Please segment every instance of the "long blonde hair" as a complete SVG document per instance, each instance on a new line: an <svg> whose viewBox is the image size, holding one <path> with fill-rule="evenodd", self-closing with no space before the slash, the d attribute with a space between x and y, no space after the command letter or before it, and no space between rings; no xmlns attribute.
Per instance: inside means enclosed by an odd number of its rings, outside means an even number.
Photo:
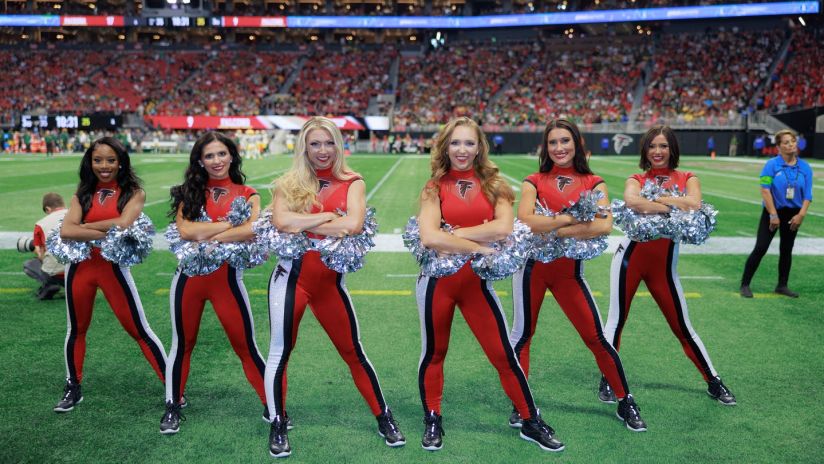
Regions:
<svg viewBox="0 0 824 464"><path fill-rule="evenodd" d="M439 180L446 175L451 167L448 151L454 130L461 126L466 126L474 130L478 141L478 153L473 162L473 168L481 183L482 192L494 207L497 202L498 198L503 198L514 204L515 197L514 192L507 182L503 180L499 174L499 169L489 158L489 144L483 131L474 120L466 117L459 117L449 121L438 134L431 150L431 169L432 175L423 192L424 196L437 195L439 188Z"/></svg>
<svg viewBox="0 0 824 464"><path fill-rule="evenodd" d="M295 212L309 212L313 205L318 204L317 195L319 188L319 183L315 169L308 160L307 145L307 138L310 131L317 129L324 129L332 138L335 145L336 156L332 164L332 174L336 179L347 180L358 175L348 167L344 158L343 145L343 139L340 131L332 120L322 117L312 117L303 125L296 141L292 167L283 175L273 182L272 195L273 201L278 191L286 201L289 210Z"/></svg>

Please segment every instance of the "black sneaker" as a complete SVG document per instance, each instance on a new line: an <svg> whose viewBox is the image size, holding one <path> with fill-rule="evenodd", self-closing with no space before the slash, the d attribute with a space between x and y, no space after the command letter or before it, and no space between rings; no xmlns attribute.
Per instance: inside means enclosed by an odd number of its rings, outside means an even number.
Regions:
<svg viewBox="0 0 824 464"><path fill-rule="evenodd" d="M445 433L442 427L442 416L433 411L429 411L424 417L425 428L422 440L422 448L429 451L436 451L442 449L443 445L442 437Z"/></svg>
<svg viewBox="0 0 824 464"><path fill-rule="evenodd" d="M380 436L385 438L386 445L392 447L399 447L405 445L406 441L404 435L400 430L397 423L393 417L391 410L387 409L385 412L377 416L376 417L378 424L378 432Z"/></svg>
<svg viewBox="0 0 824 464"><path fill-rule="evenodd" d="M799 294L791 290L786 286L779 286L775 288L774 292L777 294L786 296L792 298L798 298Z"/></svg>
<svg viewBox="0 0 824 464"><path fill-rule="evenodd" d="M519 435L522 439L536 443L542 450L553 452L561 452L566 446L554 437L555 431L541 419L540 415L536 415L527 420L523 420Z"/></svg>
<svg viewBox="0 0 824 464"><path fill-rule="evenodd" d="M269 439L269 452L271 456L278 458L288 457L291 453L291 448L289 444L286 420L279 416L275 416L271 424Z"/></svg>
<svg viewBox="0 0 824 464"><path fill-rule="evenodd" d="M628 429L635 432L642 432L647 430L645 422L640 415L640 411L632 396L633 395L628 395L623 399L618 401L618 406L616 416L623 421Z"/></svg>
<svg viewBox="0 0 824 464"><path fill-rule="evenodd" d="M180 404L175 404L171 401L167 401L166 406L166 411L163 416L160 423L160 434L176 434L179 430L180 422L186 418L180 412L181 406Z"/></svg>
<svg viewBox="0 0 824 464"><path fill-rule="evenodd" d="M69 381L68 380L64 388L64 395L53 409L54 411L59 413L72 411L75 405L83 401L83 398L80 384Z"/></svg>
<svg viewBox="0 0 824 464"><path fill-rule="evenodd" d="M604 403L609 404L615 404L617 401L614 391L603 376L600 381L598 396L599 400Z"/></svg>
<svg viewBox="0 0 824 464"><path fill-rule="evenodd" d="M522 428L522 419L517 409L514 406L510 415L508 423L510 427L515 428Z"/></svg>
<svg viewBox="0 0 824 464"><path fill-rule="evenodd" d="M264 405L264 410L262 415L262 419L267 423L271 424L272 420L269 411L268 406ZM286 419L287 430L292 430L294 427L292 419L288 415L284 410L284 416Z"/></svg>
<svg viewBox="0 0 824 464"><path fill-rule="evenodd" d="M737 404L736 399L732 392L725 386L719 377L713 377L708 383L707 394L718 401L722 404L731 406Z"/></svg>
<svg viewBox="0 0 824 464"><path fill-rule="evenodd" d="M189 405L189 404L185 395L181 397L181 399L178 404L179 404L180 409L184 409L188 407Z"/></svg>
<svg viewBox="0 0 824 464"><path fill-rule="evenodd" d="M741 297L746 298L753 298L753 294L749 286L750 285L741 285L740 289L740 293Z"/></svg>

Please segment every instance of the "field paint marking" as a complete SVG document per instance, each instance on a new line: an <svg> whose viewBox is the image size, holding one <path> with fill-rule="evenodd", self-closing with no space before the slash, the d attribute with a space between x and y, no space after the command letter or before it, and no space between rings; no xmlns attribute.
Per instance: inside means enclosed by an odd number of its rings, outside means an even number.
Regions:
<svg viewBox="0 0 824 464"><path fill-rule="evenodd" d="M286 171L288 169L281 169L274 171L258 176L247 179L247 183L255 180L262 179L268 177L273 177L277 175ZM144 208L150 206L162 203L167 203L171 200L169 198L165 198L167 199L155 200L144 204Z"/></svg>
<svg viewBox="0 0 824 464"><path fill-rule="evenodd" d="M707 195L715 196L720 198L733 200L753 205L762 206L761 201L758 201L731 196L730 195L702 189L703 193ZM807 214L818 217L824 217L824 214L811 211L808 210Z"/></svg>
<svg viewBox="0 0 824 464"><path fill-rule="evenodd" d="M501 171L501 172L498 173L503 177L510 181L512 189L517 192L518 191L520 191L520 187L521 181Z"/></svg>
<svg viewBox="0 0 824 464"><path fill-rule="evenodd" d="M0 275L25 275L25 273L21 271L20 272L16 272L4 271L5 272L0 272Z"/></svg>
<svg viewBox="0 0 824 464"><path fill-rule="evenodd" d="M753 298L761 299L764 298L769 299L786 298L785 296L774 293L757 293L753 292ZM735 296L739 296L740 298L740 293L738 292L731 292L730 294Z"/></svg>
<svg viewBox="0 0 824 464"><path fill-rule="evenodd" d="M0 294L18 294L31 292L34 290L27 288L0 288Z"/></svg>
<svg viewBox="0 0 824 464"><path fill-rule="evenodd" d="M45 190L44 187L33 188L20 190L9 191L11 192L0 193L0 195L16 195L22 193L35 191L37 192L41 192ZM76 187L78 183L72 183L70 184L64 184L53 186L48 187L51 191L60 190L71 187Z"/></svg>
<svg viewBox="0 0 824 464"><path fill-rule="evenodd" d="M400 156L396 161L378 182L371 191L367 194L366 199L367 204L372 197L380 188L387 180L392 173L393 173L400 163L404 158Z"/></svg>

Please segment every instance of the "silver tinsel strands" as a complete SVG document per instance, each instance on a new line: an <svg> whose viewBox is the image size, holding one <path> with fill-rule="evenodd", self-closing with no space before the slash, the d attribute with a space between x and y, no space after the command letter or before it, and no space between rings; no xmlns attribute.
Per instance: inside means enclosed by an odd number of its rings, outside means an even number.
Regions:
<svg viewBox="0 0 824 464"><path fill-rule="evenodd" d="M305 233L289 233L279 232L274 226L272 222L272 214L271 210L265 210L253 224L253 230L255 234L255 241L260 248L276 255L281 259L297 259L310 249L310 243Z"/></svg>
<svg viewBox="0 0 824 464"><path fill-rule="evenodd" d="M553 231L548 233L535 233L532 237L532 244L531 257L536 260L544 263L548 263L564 255L563 242L559 240ZM557 215L543 206L540 202L536 201L535 210L535 214L550 217Z"/></svg>
<svg viewBox="0 0 824 464"><path fill-rule="evenodd" d="M715 230L717 223L716 215L719 212L710 204L702 202L701 207L695 211L684 211L676 209L670 213L670 221L673 236L673 240L679 241L686 244L701 245L709 238L710 233Z"/></svg>
<svg viewBox="0 0 824 464"><path fill-rule="evenodd" d="M152 249L153 239L155 228L151 220L144 212L126 229L115 226L111 227L101 245L101 255L104 259L122 266L132 266L140 263L148 256Z"/></svg>
<svg viewBox="0 0 824 464"><path fill-rule="evenodd" d="M587 190L581 192L578 201L561 210L560 214L569 214L580 222L592 222L596 216L604 216L606 213L606 208L602 206L598 205L598 201L604 198L604 192L597 190Z"/></svg>
<svg viewBox="0 0 824 464"><path fill-rule="evenodd" d="M608 245L607 235L591 238L589 239L584 239L566 238L562 239L565 257L576 260L589 260L599 256L605 251Z"/></svg>
<svg viewBox="0 0 824 464"><path fill-rule="evenodd" d="M640 191L640 196L650 201L655 201L661 196L669 192L660 185L648 179L645 182Z"/></svg>
<svg viewBox="0 0 824 464"><path fill-rule="evenodd" d="M472 256L465 254L454 254L440 255L434 250L428 249L423 246L420 239L420 231L418 222L416 217L411 217L408 222L402 237L405 245L413 255L421 267L421 273L424 275L437 278L444 277L456 273ZM441 228L451 233L452 227L445 223Z"/></svg>
<svg viewBox="0 0 824 464"><path fill-rule="evenodd" d="M669 231L669 218L667 214L640 214L627 207L624 201L615 199L612 204L612 212L614 220L614 225L619 229L631 240L639 242L644 242L658 239L666 236Z"/></svg>
<svg viewBox="0 0 824 464"><path fill-rule="evenodd" d="M703 244L717 225L717 210L710 204L703 202L698 210L684 211L671 206L671 212L664 214L641 214L627 208L623 201L615 200L613 204L613 215L615 219L615 225L624 232L626 236L632 240L640 242L654 240L660 238L669 238L677 242L698 245ZM647 180L641 190L641 196L653 202L662 196L681 197L686 195L675 185L667 190L651 181Z"/></svg>
<svg viewBox="0 0 824 464"><path fill-rule="evenodd" d="M164 235L168 242L170 251L174 253L178 259L180 271L189 276L193 276L210 274L216 270L222 265L226 258L224 254L217 252L220 244L214 241L202 242L188 241L182 239L176 224L172 222L167 229ZM197 222L210 222L211 220L203 209Z"/></svg>
<svg viewBox="0 0 824 464"><path fill-rule="evenodd" d="M50 233L47 238L46 243L48 251L62 264L77 263L85 260L90 257L91 248L91 244L88 242L69 240L63 240L60 235L63 223L61 219L57 226Z"/></svg>
<svg viewBox="0 0 824 464"><path fill-rule="evenodd" d="M366 212L361 233L342 237L327 237L319 242L316 247L320 254L321 259L328 268L339 273L345 273L357 271L363 267L366 253L375 247L374 237L379 229L375 215L375 209L370 207ZM337 211L342 216L346 214L342 211Z"/></svg>
<svg viewBox="0 0 824 464"><path fill-rule="evenodd" d="M230 211L227 213L226 220L236 227L244 223L249 220L252 214L252 210L251 206L244 197L240 196L233 200L230 206Z"/></svg>
<svg viewBox="0 0 824 464"><path fill-rule="evenodd" d="M502 280L512 275L525 264L530 255L533 237L530 229L526 224L516 219L513 226L513 232L504 239L494 242L490 245L496 252L488 255L479 255L472 259L471 264L473 271L484 280Z"/></svg>

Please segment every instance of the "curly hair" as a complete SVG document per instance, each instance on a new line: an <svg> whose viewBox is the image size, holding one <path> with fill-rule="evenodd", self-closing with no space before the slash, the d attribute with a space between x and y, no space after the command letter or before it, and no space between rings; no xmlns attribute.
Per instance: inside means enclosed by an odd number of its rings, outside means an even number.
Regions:
<svg viewBox="0 0 824 464"><path fill-rule="evenodd" d="M117 209L120 213L136 191L142 188L142 181L133 171L127 149L121 142L114 138L106 136L95 140L84 153L79 170L79 181L76 192L82 211L83 219L91 208L93 196L97 186L98 180L92 169L92 159L94 151L101 145L105 145L109 147L115 152L119 166L115 180L121 191L117 204Z"/></svg>
<svg viewBox="0 0 824 464"><path fill-rule="evenodd" d="M180 205L183 204L182 213L183 218L193 221L199 218L206 201L206 188L209 177L205 168L200 163L204 148L208 143L219 142L226 146L232 158L229 169L229 176L232 182L240 185L245 184L246 176L241 170L242 162L237 146L233 140L219 132L207 132L197 139L190 153L189 164L184 175L184 180L182 184L174 186L170 189L171 199L171 206L168 216L174 218Z"/></svg>
<svg viewBox="0 0 824 464"><path fill-rule="evenodd" d="M439 191L439 182L442 177L447 174L451 167L448 152L453 133L457 127L466 126L473 130L478 140L478 152L473 161L473 168L481 183L481 189L484 195L494 206L499 198L503 198L514 204L515 196L511 187L499 174L499 169L489 158L489 143L483 131L475 121L466 117L459 117L449 121L437 135L431 151L431 176L423 193L425 195L437 195Z"/></svg>

